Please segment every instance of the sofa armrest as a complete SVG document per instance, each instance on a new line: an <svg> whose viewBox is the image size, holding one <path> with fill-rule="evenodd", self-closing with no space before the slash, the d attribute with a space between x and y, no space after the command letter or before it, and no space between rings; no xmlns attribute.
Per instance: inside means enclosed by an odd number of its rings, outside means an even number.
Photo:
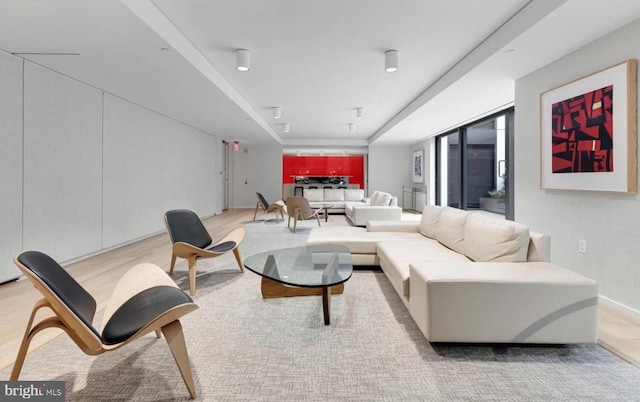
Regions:
<svg viewBox="0 0 640 402"><path fill-rule="evenodd" d="M416 233L419 232L420 221L395 221L373 220L369 220L367 224L366 228L368 232L412 232Z"/></svg>
<svg viewBox="0 0 640 402"><path fill-rule="evenodd" d="M527 261L532 262L550 262L550 236L545 234L537 233L539 232L530 231L530 237L528 250Z"/></svg>

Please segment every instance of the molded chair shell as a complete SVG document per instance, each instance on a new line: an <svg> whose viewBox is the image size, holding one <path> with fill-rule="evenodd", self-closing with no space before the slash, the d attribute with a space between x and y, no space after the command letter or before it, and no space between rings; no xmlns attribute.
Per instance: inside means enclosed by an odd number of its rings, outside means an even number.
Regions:
<svg viewBox="0 0 640 402"><path fill-rule="evenodd" d="M92 325L96 309L95 299L53 259L46 254L36 251L28 251L20 254L14 258L14 262L44 297L34 305L10 378L11 382L18 380L31 340L43 329L55 327L62 329L85 354L96 355L117 349L149 333L164 334L168 344L191 398L195 398L195 388L181 324L179 318L199 308L186 293L179 289L173 280L160 268L152 264L145 263L134 266L120 279L107 305L103 319L104 327L101 335ZM56 316L44 318L33 326L37 311L45 307L51 309Z"/></svg>
<svg viewBox="0 0 640 402"><path fill-rule="evenodd" d="M196 260L203 258L215 258L232 250L241 272L245 271L238 248L244 237L244 229L240 227L233 230L219 242L212 246L212 239L199 217L190 210L181 209L166 212L164 217L166 229L172 244L172 253L169 274L172 274L178 257L186 259L189 265L189 277L190 293L193 297L196 292Z"/></svg>
<svg viewBox="0 0 640 402"><path fill-rule="evenodd" d="M284 206L285 208L284 202L280 200L272 204L269 204L265 197L261 193L257 192L256 195L258 200L256 206L253 219L255 221L257 216L258 210L260 207L264 213L269 213L274 212L276 217L276 221L278 221L278 213L284 221Z"/></svg>
<svg viewBox="0 0 640 402"><path fill-rule="evenodd" d="M298 220L305 220L316 219L319 227L321 226L319 218L319 215L323 213L323 209L322 208L314 210L310 207L309 201L303 197L294 196L292 197L288 197L286 201L287 212L289 216L288 223L288 227L290 227L291 218L294 217L294 224L293 231L295 234Z"/></svg>

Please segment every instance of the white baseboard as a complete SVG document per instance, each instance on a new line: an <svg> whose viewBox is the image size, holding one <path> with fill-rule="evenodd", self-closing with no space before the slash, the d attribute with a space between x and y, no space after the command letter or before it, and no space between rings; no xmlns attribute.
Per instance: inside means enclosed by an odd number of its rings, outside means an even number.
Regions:
<svg viewBox="0 0 640 402"><path fill-rule="evenodd" d="M636 318L640 319L640 311L634 309L625 305L608 298L604 296L600 295L599 298L602 303L613 307L627 314Z"/></svg>

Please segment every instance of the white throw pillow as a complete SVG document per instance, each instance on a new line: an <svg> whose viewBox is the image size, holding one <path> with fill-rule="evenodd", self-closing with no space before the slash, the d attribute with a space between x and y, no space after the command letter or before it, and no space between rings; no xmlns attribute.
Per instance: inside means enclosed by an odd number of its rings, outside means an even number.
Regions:
<svg viewBox="0 0 640 402"><path fill-rule="evenodd" d="M360 189L344 189L344 201L363 201L364 197L364 190Z"/></svg>
<svg viewBox="0 0 640 402"><path fill-rule="evenodd" d="M470 214L465 225L464 240L464 250L466 256L475 261L487 262L491 261L500 262L523 262L527 261L528 248L530 236L528 227L512 221L502 220L481 216L477 214Z"/></svg>
<svg viewBox="0 0 640 402"><path fill-rule="evenodd" d="M374 191L371 196L370 199L369 205L375 205L375 203L377 199L379 192L380 191Z"/></svg>
<svg viewBox="0 0 640 402"><path fill-rule="evenodd" d="M378 192L375 201L372 200L372 201L371 205L376 206L389 206L391 202L392 196L391 194L383 192Z"/></svg>
<svg viewBox="0 0 640 402"><path fill-rule="evenodd" d="M441 206L435 205L427 205L423 211L423 212L419 228L420 233L425 236L433 239L437 239L438 225L441 213L443 209Z"/></svg>
<svg viewBox="0 0 640 402"><path fill-rule="evenodd" d="M304 198L311 202L322 202L323 200L324 193L323 189L304 189L303 194Z"/></svg>
<svg viewBox="0 0 640 402"><path fill-rule="evenodd" d="M344 193L343 189L324 189L324 201L344 201Z"/></svg>
<svg viewBox="0 0 640 402"><path fill-rule="evenodd" d="M440 243L453 250L461 254L464 254L464 235L465 225L468 214L466 211L449 207L444 207L440 215L438 224L437 239Z"/></svg>

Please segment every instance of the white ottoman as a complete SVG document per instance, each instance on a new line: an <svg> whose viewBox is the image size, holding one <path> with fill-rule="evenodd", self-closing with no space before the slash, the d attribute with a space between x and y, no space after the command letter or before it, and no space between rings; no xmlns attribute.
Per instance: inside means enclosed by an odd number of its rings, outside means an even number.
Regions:
<svg viewBox="0 0 640 402"><path fill-rule="evenodd" d="M413 318L429 342L506 343L595 343L597 339L598 301L598 288L596 282L574 272L547 262L424 262L410 264L410 290L409 309Z"/></svg>

